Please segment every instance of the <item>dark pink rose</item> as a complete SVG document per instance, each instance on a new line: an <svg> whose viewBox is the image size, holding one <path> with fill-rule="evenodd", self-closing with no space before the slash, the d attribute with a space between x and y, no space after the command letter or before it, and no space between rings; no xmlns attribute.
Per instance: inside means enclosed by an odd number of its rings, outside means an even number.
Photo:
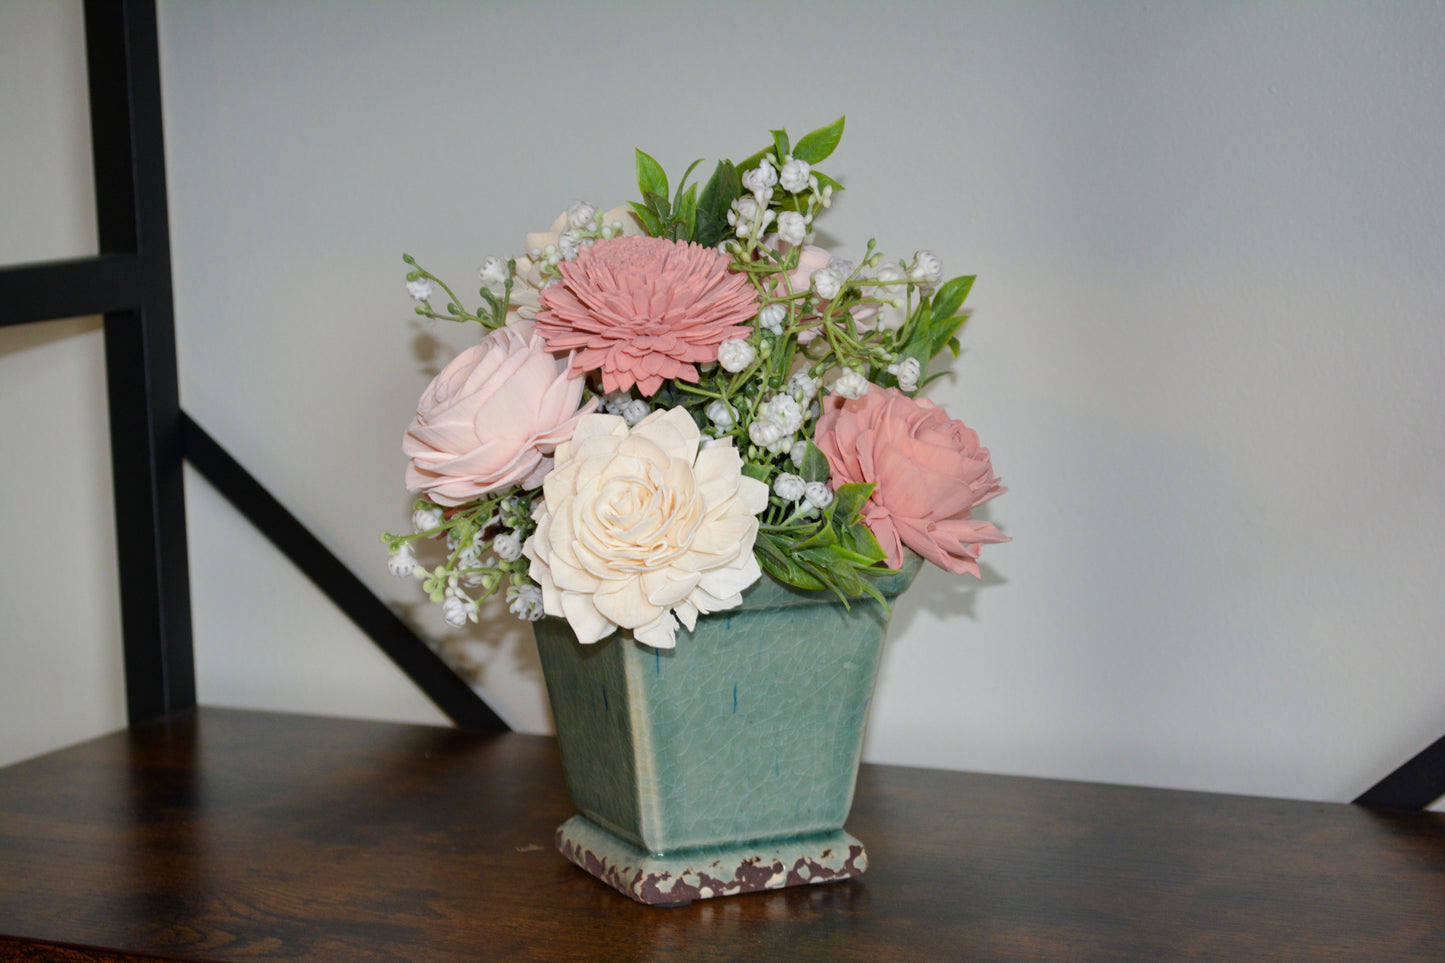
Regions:
<svg viewBox="0 0 1445 963"><path fill-rule="evenodd" d="M823 399L824 412L818 421L814 441L830 463L833 488L852 481L877 484L863 512L865 522L888 555L888 566L898 568L904 545L950 572L980 575L977 560L982 544L1009 541L991 523L971 519L972 509L1006 491L994 476L987 449L980 447L976 433L927 400L910 398L898 390L870 384L866 395L853 401L835 394Z"/></svg>

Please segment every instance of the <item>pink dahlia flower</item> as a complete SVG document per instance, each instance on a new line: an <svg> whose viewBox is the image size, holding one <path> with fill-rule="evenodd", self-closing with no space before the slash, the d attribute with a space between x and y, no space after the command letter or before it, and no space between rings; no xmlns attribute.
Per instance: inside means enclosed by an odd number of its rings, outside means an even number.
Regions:
<svg viewBox="0 0 1445 963"><path fill-rule="evenodd" d="M1009 541L991 523L971 519L971 509L1005 492L994 475L987 449L980 447L976 433L927 400L910 398L898 390L870 384L867 394L853 401L834 394L823 400L824 411L817 424L815 442L830 463L833 487L850 482L877 483L863 510L864 522L888 554L887 565L898 569L904 545L949 572L980 574L977 560L982 544Z"/></svg>
<svg viewBox="0 0 1445 963"><path fill-rule="evenodd" d="M582 248L577 258L559 265L563 281L544 290L535 328L553 351L574 351L569 376L576 378L589 371L600 370L605 392L628 390L634 383L645 397L653 395L669 378L697 382L697 364L716 361L720 342L749 336L751 329L746 323L758 313L757 295L745 275L729 272L730 257L693 243L641 236L626 236Z"/></svg>
<svg viewBox="0 0 1445 963"><path fill-rule="evenodd" d="M411 460L405 475L408 489L444 506L456 506L507 487L537 488L551 468L555 447L570 438L580 417L596 409L595 399L580 407L583 384L567 376L567 362L550 354L547 343L525 323L498 328L453 359L426 389L403 439L403 451Z"/></svg>

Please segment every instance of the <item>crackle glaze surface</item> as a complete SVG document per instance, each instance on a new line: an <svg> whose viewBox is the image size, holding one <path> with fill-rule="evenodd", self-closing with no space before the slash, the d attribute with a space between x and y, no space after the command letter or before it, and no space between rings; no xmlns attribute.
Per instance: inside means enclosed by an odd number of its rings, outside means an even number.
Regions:
<svg viewBox="0 0 1445 963"><path fill-rule="evenodd" d="M570 794L584 817L622 842L654 857L752 842L821 837L840 831L851 805L868 708L886 629L886 612L875 600L857 600L846 610L830 594L797 592L765 578L746 593L742 608L701 618L693 632L679 628L675 650L652 650L621 631L595 645L580 645L564 620L547 618L534 625ZM805 855L837 878L863 871L862 848L851 861L848 846L833 846L827 859L817 859L827 843ZM919 563L914 555L901 573L877 583L884 596L895 597L909 585ZM741 861L710 889L728 889ZM575 853L588 851L580 838L570 841ZM610 862L632 860L613 851ZM771 844L755 853L760 857L778 847ZM584 858L568 856L591 871ZM681 869L658 863L664 873ZM839 875L843 862L853 869Z"/></svg>

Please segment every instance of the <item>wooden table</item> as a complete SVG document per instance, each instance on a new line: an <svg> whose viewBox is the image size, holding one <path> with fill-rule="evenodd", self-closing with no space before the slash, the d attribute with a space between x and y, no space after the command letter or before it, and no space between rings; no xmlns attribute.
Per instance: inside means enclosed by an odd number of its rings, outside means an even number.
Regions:
<svg viewBox="0 0 1445 963"><path fill-rule="evenodd" d="M119 960L526 960L687 958L701 960L1215 959L1445 959L1445 815L1370 811L1358 807L864 765L849 830L868 845L872 868L855 881L656 908L635 904L568 864L552 849L552 829L570 814L554 742L544 737L222 710L204 709L0 770L0 959Z"/></svg>

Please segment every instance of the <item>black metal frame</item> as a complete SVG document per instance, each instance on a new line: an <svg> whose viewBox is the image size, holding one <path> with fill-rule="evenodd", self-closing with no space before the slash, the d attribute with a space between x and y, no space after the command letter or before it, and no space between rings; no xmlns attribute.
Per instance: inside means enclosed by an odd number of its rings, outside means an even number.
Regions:
<svg viewBox="0 0 1445 963"><path fill-rule="evenodd" d="M189 459L201 474L347 614L458 726L505 730L505 723L419 638L179 407L170 267L155 0L85 0L85 20L100 253L94 257L0 269L0 327L101 313L104 323L128 717L133 725L196 705L182 474L183 459ZM1363 805L1421 809L1445 794L1445 740L1443 736L1354 801Z"/></svg>
<svg viewBox="0 0 1445 963"><path fill-rule="evenodd" d="M187 459L351 618L458 726L495 730L508 728L483 700L180 409L172 294L156 10L154 0L85 0L85 25L99 248L97 256L0 268L0 327L97 314L103 316L128 720L132 726L196 706L196 699L182 461Z"/></svg>
<svg viewBox="0 0 1445 963"><path fill-rule="evenodd" d="M0 300L6 325L96 314L103 315L115 511L120 559L119 573L128 717L134 724L195 705L195 696L176 367L160 99L160 81L154 4L87 0L85 19L99 251L98 256L0 269Z"/></svg>

